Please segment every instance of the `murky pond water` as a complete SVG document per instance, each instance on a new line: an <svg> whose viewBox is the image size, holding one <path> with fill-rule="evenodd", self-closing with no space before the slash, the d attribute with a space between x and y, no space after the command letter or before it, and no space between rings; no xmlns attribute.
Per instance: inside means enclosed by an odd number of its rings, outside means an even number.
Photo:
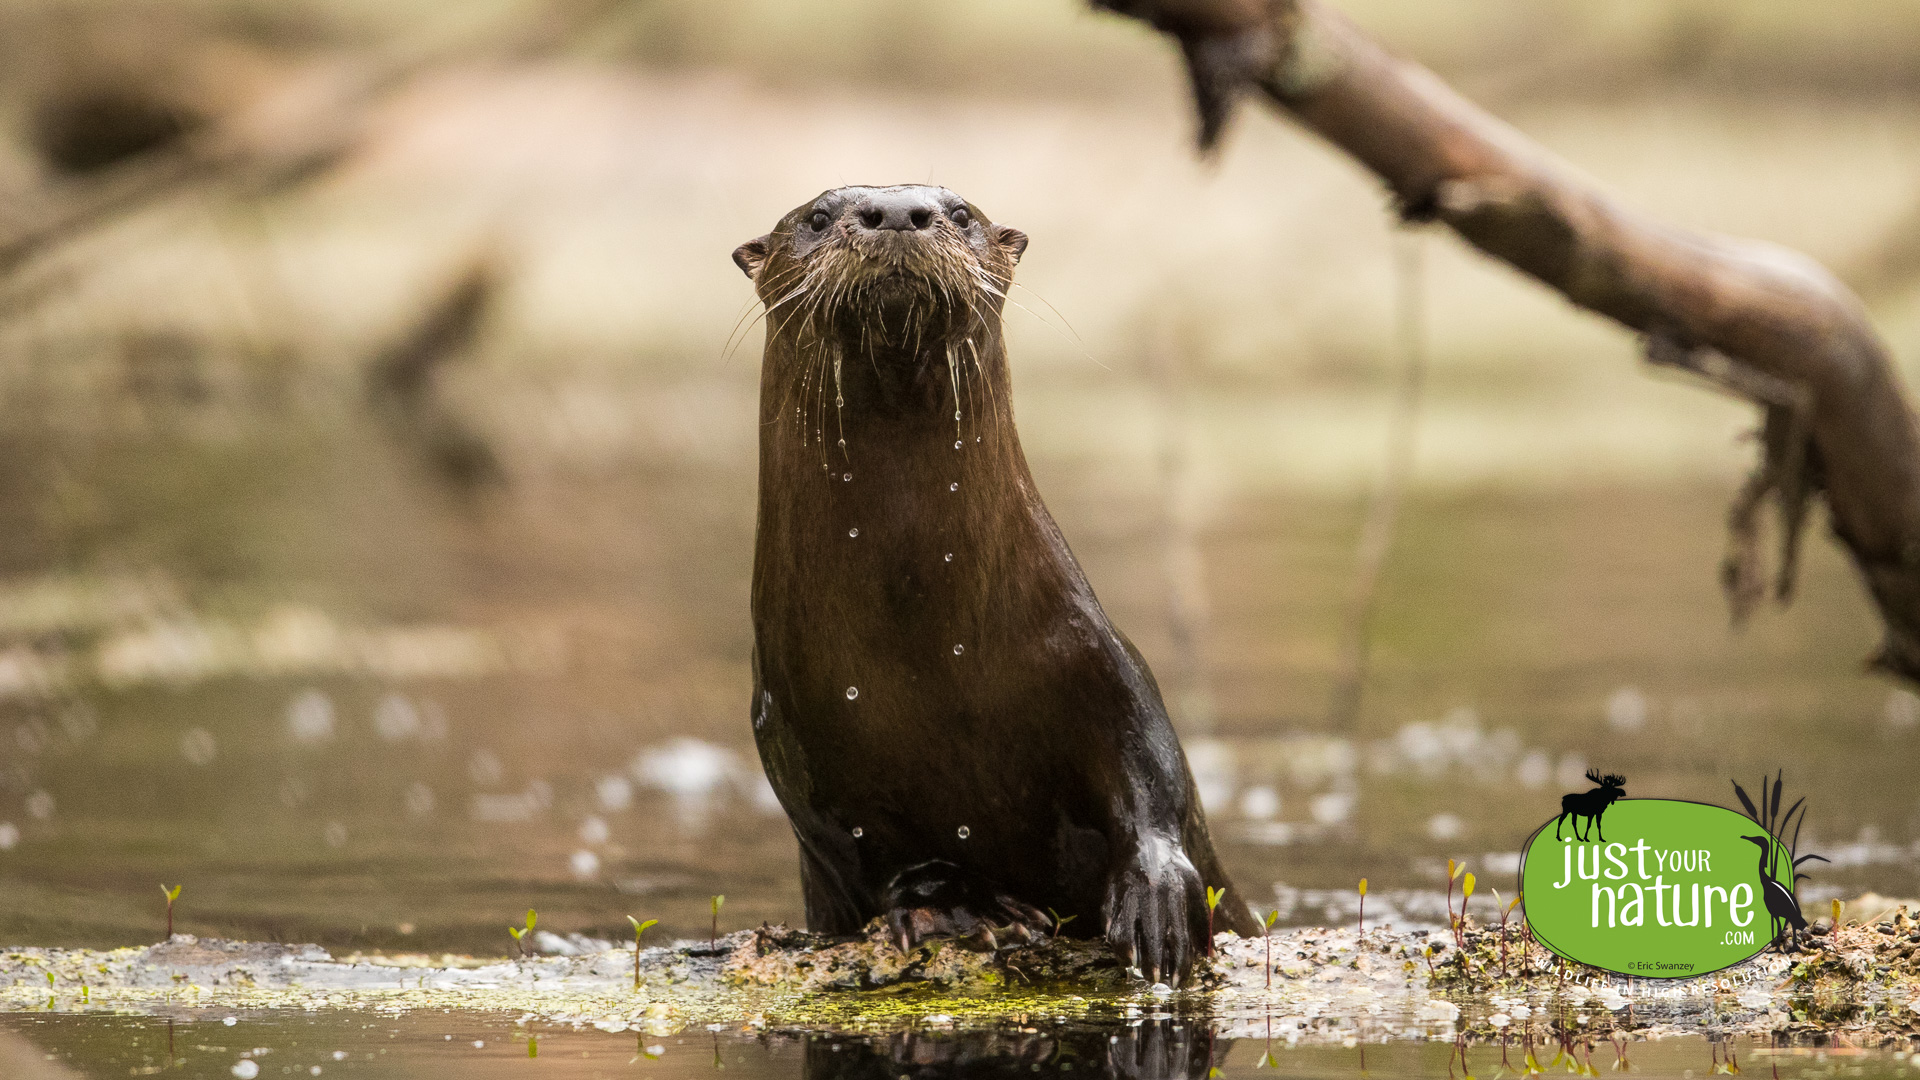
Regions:
<svg viewBox="0 0 1920 1080"><path fill-rule="evenodd" d="M501 955L515 948L505 928L536 907L542 949L566 950L568 935L623 941L627 914L662 920L662 937L705 935L712 895L724 894L721 929L801 919L792 838L759 773L746 727L744 582L675 580L668 566L713 567L749 536L738 515L714 513L705 522L661 529L630 580L675 582L652 592L599 592L615 574L589 565L537 600L509 598L425 625L353 627L302 605L101 618L69 646L70 689L0 703L0 941L97 946L152 942L164 932L161 884L184 886L174 914L180 930L245 939L322 943L338 953L380 949ZM1156 535L1121 505L1090 500L1058 506L1102 596L1160 670L1164 686L1202 686L1206 712L1184 702L1184 736L1230 871L1287 925L1351 920L1358 878L1370 877L1369 918L1404 925L1440 923L1444 859L1459 858L1507 896L1521 841L1595 765L1627 774L1630 793L1730 802L1730 780L1780 768L1813 806L1802 848L1828 855L1805 897L1919 893L1910 770L1920 744L1913 699L1857 669L1873 632L1845 565L1818 544L1798 606L1730 635L1711 578L1720 510L1707 492L1446 498L1417 502L1383 602L1374 672L1360 728L1336 732L1326 722L1343 578L1354 506L1302 499L1246 505L1205 538L1215 606L1203 679L1181 670L1155 573ZM525 559L495 551L474 556L466 573L526 573ZM1642 549L1649 534L1672 546L1654 558Z"/></svg>
<svg viewBox="0 0 1920 1080"><path fill-rule="evenodd" d="M1801 1080L1910 1076L1919 1068L1909 1050L1777 1049L1744 1037L1714 1042L1698 1037L1574 1046L1571 1054L1540 1043L1371 1042L1357 1031L1351 1045L1291 1045L1284 1038L1220 1037L1204 1022L1178 1017L1120 1026L1055 1023L1044 1017L983 1029L924 1028L888 1033L821 1031L699 1031L669 1036L577 1030L567 1025L516 1023L509 1017L451 1012L388 1017L357 1014L183 1014L177 1017L0 1017L0 1072L13 1080L171 1075L217 1079L289 1076L362 1077L661 1077L872 1078L878 1080L1032 1076L1140 1078L1171 1080L1278 1075L1320 1078L1522 1075L1528 1053L1552 1071L1620 1070L1643 1076L1685 1078L1733 1073Z"/></svg>

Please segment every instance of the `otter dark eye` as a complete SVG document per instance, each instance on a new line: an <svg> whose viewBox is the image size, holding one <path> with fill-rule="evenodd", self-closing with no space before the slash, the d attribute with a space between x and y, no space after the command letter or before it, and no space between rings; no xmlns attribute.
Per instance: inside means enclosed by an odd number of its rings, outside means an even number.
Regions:
<svg viewBox="0 0 1920 1080"><path fill-rule="evenodd" d="M955 225L964 229L971 223L970 215L965 207L954 209L950 216Z"/></svg>
<svg viewBox="0 0 1920 1080"><path fill-rule="evenodd" d="M816 232L825 230L830 223L830 217L823 211L815 211L809 219L809 226Z"/></svg>

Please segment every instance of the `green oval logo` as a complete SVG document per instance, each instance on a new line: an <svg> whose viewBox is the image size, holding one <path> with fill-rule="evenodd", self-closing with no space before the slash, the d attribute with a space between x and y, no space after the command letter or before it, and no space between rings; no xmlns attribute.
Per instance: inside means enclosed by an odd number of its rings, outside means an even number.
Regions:
<svg viewBox="0 0 1920 1080"><path fill-rule="evenodd" d="M1522 854L1521 885L1526 920L1537 940L1561 957L1618 973L1650 978L1686 978L1717 971L1758 955L1801 916L1792 898L1793 860L1786 847L1755 820L1723 807L1678 800L1617 798L1597 807L1601 814L1583 819L1576 810L1546 823L1529 840Z"/></svg>

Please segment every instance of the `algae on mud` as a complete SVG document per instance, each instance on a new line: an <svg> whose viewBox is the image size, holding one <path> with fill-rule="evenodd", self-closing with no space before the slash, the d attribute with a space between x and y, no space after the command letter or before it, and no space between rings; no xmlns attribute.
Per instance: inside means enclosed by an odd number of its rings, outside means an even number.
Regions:
<svg viewBox="0 0 1920 1080"><path fill-rule="evenodd" d="M640 952L641 987L634 989L632 949L510 960L412 954L334 958L321 948L176 937L158 946L106 951L21 948L0 954L0 1011L47 1013L190 1013L209 1008L259 1010L367 1010L391 1015L435 1008L493 1012L605 1031L665 1035L701 1025L713 1030L820 1029L870 1032L966 1029L1046 1017L1053 1021L1119 1025L1179 1016L1222 1037L1277 1037L1291 1044L1437 1039L1554 1041L1746 1035L1788 1042L1909 1046L1920 1034L1920 924L1902 908L1880 923L1819 934L1798 954L1771 953L1715 975L1683 980L1630 979L1566 963L1509 929L1503 965L1500 929L1471 927L1461 934L1306 928L1275 933L1270 987L1264 941L1221 933L1195 987L1178 991L1135 980L1101 944L1059 938L987 953L934 941L902 954L877 925L862 937L834 939L777 926L736 932L713 944L685 941Z"/></svg>

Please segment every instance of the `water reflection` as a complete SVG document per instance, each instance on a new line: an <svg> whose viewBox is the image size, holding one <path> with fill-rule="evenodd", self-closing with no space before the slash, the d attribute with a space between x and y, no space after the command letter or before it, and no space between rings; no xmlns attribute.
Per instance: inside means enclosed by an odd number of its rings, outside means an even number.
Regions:
<svg viewBox="0 0 1920 1080"><path fill-rule="evenodd" d="M871 1039L854 1040L831 1034L807 1035L803 1075L809 1080L883 1080L1050 1075L1126 1078L1130 1080L1197 1080L1208 1076L1228 1043L1216 1040L1207 1024L1177 1019L1148 1019L1126 1028L1061 1027L1055 1031L1033 1029L951 1032L910 1031Z"/></svg>
<svg viewBox="0 0 1920 1080"><path fill-rule="evenodd" d="M285 1076L398 1080L433 1077L607 1080L618 1077L688 1080L726 1076L771 1080L966 1080L997 1077L1129 1078L1163 1080L1281 1076L1318 1079L1506 1077L1615 1072L1652 1078L1740 1075L1819 1080L1910 1077L1915 1057L1910 1039L1876 1051L1844 1046L1777 1046L1761 1039L1690 1036L1659 1038L1566 1036L1373 1040L1298 1045L1254 1031L1238 1041L1210 1036L1208 1020L1173 1018L1138 1023L1011 1024L993 1028L886 1032L722 1030L672 1034L606 1033L575 1025L525 1022L477 1013L239 1013L184 1008L167 1017L0 1014L0 1077L25 1080L157 1075L203 1077Z"/></svg>

